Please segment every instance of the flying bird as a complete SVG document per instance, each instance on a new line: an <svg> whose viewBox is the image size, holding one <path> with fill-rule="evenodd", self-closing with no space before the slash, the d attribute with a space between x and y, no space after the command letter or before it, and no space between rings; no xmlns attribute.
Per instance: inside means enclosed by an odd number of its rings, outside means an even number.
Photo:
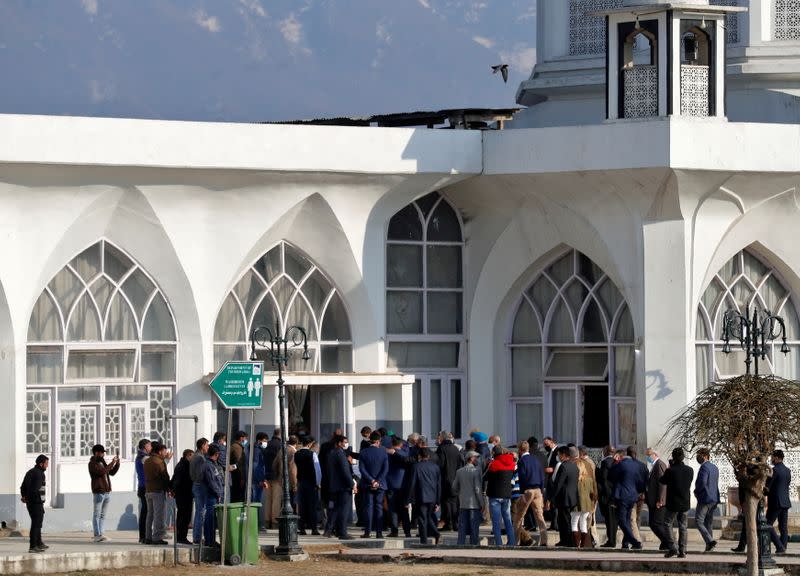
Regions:
<svg viewBox="0 0 800 576"><path fill-rule="evenodd" d="M501 73L504 83L507 83L508 77L508 72L509 64L500 64L491 66L492 72L493 74L497 74L498 70Z"/></svg>

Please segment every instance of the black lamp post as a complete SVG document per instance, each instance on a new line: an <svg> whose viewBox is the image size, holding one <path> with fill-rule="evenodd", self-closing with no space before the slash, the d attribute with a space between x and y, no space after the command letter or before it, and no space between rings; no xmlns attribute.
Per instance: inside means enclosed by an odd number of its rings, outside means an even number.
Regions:
<svg viewBox="0 0 800 576"><path fill-rule="evenodd" d="M760 311L755 307L751 318L746 305L744 314L732 309L728 309L723 316L722 338L723 342L722 352L727 355L732 351L730 341L732 337L738 340L745 353L746 374L751 374L751 363L754 363L754 373L757 377L759 371L758 362L766 359L768 342L781 338L782 342L780 349L781 353L786 354L790 351L786 341L786 330L783 318L773 314L767 310ZM758 567L763 570L777 565L771 554L770 526L765 519L762 498L758 503L756 520L758 537Z"/></svg>
<svg viewBox="0 0 800 576"><path fill-rule="evenodd" d="M283 501L281 514L278 518L279 543L275 550L277 557L287 557L304 553L298 542L298 516L294 514L291 506L288 463L287 439L285 387L283 377L283 367L287 366L291 353L291 349L302 346L303 351L302 360L307 361L310 357L308 352L307 335L305 329L299 326L291 326L282 333L280 329L280 321L276 320L274 332L267 326L258 326L251 332L251 360L257 360L256 345L267 349L271 365L277 366L282 450L282 473Z"/></svg>

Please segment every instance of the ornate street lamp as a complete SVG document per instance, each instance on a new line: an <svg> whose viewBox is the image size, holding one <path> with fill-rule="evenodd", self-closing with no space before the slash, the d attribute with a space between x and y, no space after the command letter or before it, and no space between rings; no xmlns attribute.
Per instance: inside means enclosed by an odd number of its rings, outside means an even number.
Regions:
<svg viewBox="0 0 800 576"><path fill-rule="evenodd" d="M731 353L732 349L730 343L732 337L739 341L741 347L745 352L746 374L750 375L751 365L754 361L754 375L758 375L759 370L758 359L765 360L767 356L767 343L781 337L782 341L780 352L788 355L789 349L786 339L786 330L783 318L773 314L768 310L759 311L755 306L751 318L749 312L750 307L746 306L744 315L733 309L727 309L723 317L722 337L723 343L722 352L727 355ZM758 539L758 566L761 570L773 567L777 564L771 554L770 526L765 519L762 499L759 499L756 520Z"/></svg>
<svg viewBox="0 0 800 576"><path fill-rule="evenodd" d="M303 351L302 360L307 361L310 357L308 352L307 335L305 329L299 326L291 326L282 333L280 327L280 321L276 320L274 332L268 326L258 326L251 332L251 360L257 361L256 346L267 349L270 362L273 366L277 366L282 450L282 473L283 501L281 514L278 518L279 543L275 550L277 556L286 558L304 553L298 542L298 516L294 514L291 506L288 461L287 442L288 437L285 413L286 409L285 390L283 375L283 368L287 365L293 349L302 346Z"/></svg>

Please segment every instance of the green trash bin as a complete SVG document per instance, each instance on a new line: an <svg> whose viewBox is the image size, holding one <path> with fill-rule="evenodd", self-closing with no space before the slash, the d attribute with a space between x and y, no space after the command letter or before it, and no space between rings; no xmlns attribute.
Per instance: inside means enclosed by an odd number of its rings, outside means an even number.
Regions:
<svg viewBox="0 0 800 576"><path fill-rule="evenodd" d="M242 563L257 564L260 556L260 549L258 539L258 509L262 507L260 503L251 503L249 507L245 527L245 503L229 503L227 512L228 518L225 548L225 562L232 565L237 565ZM223 527L223 504L217 504L215 508L217 527L221 539ZM248 534L247 549L246 557L244 553L246 530Z"/></svg>

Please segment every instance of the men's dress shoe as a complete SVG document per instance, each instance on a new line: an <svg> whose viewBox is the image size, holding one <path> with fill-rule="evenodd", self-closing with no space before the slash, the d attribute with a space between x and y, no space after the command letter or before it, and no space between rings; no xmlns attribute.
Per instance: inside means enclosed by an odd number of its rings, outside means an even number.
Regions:
<svg viewBox="0 0 800 576"><path fill-rule="evenodd" d="M181 539L183 540L178 540L177 543L183 545L187 545L191 546L192 544L191 542L186 539Z"/></svg>
<svg viewBox="0 0 800 576"><path fill-rule="evenodd" d="M620 549L623 550L629 550L631 547L631 545L627 543L623 543Z"/></svg>
<svg viewBox="0 0 800 576"><path fill-rule="evenodd" d="M366 533L360 536L360 538L364 539L368 539L370 538L370 534Z"/></svg>
<svg viewBox="0 0 800 576"><path fill-rule="evenodd" d="M665 558L670 558L674 557L678 554L676 550L668 550L664 555Z"/></svg>
<svg viewBox="0 0 800 576"><path fill-rule="evenodd" d="M384 539L384 535L382 533L378 532L377 534L376 532L376 539Z"/></svg>
<svg viewBox="0 0 800 576"><path fill-rule="evenodd" d="M705 548L705 552L710 552L714 550L714 549L717 545L717 541L715 540L713 541L708 543Z"/></svg>
<svg viewBox="0 0 800 576"><path fill-rule="evenodd" d="M305 529L302 529L298 530L298 535L306 536L307 534Z"/></svg>
<svg viewBox="0 0 800 576"><path fill-rule="evenodd" d="M741 553L745 552L746 548L737 546L737 547L731 549L732 552Z"/></svg>
<svg viewBox="0 0 800 576"><path fill-rule="evenodd" d="M40 553L44 552L44 549L38 547L34 547L29 549L29 553Z"/></svg>
<svg viewBox="0 0 800 576"><path fill-rule="evenodd" d="M316 529L311 532L311 535L316 536L320 536L320 532Z"/></svg>
<svg viewBox="0 0 800 576"><path fill-rule="evenodd" d="M153 545L160 546L167 545L170 543L169 542L163 539L159 540L153 541L150 543Z"/></svg>
<svg viewBox="0 0 800 576"><path fill-rule="evenodd" d="M679 552L677 555L678 558L686 558L686 552Z"/></svg>
<svg viewBox="0 0 800 576"><path fill-rule="evenodd" d="M392 531L387 535L390 537L399 537L399 532L397 531Z"/></svg>
<svg viewBox="0 0 800 576"><path fill-rule="evenodd" d="M778 549L773 553L776 555L785 555L787 552L785 548L781 548L783 549Z"/></svg>
<svg viewBox="0 0 800 576"><path fill-rule="evenodd" d="M153 543L153 541L148 539L145 539L144 542L145 545L152 545Z"/></svg>
<svg viewBox="0 0 800 576"><path fill-rule="evenodd" d="M43 543L39 543L37 547L42 549L45 550L49 549L49 546ZM785 550L784 551L785 553Z"/></svg>
<svg viewBox="0 0 800 576"><path fill-rule="evenodd" d="M632 545L632 549L635 550L642 550L643 547L641 542L637 542Z"/></svg>
<svg viewBox="0 0 800 576"><path fill-rule="evenodd" d="M404 534L404 537L407 538L411 538L412 536L413 535L409 532L408 532Z"/></svg>
<svg viewBox="0 0 800 576"><path fill-rule="evenodd" d="M611 542L607 542L600 546L602 548L615 548L616 546L616 544Z"/></svg>
<svg viewBox="0 0 800 576"><path fill-rule="evenodd" d="M340 536L339 535L339 540L354 540L355 538L355 537L349 534L345 534Z"/></svg>

